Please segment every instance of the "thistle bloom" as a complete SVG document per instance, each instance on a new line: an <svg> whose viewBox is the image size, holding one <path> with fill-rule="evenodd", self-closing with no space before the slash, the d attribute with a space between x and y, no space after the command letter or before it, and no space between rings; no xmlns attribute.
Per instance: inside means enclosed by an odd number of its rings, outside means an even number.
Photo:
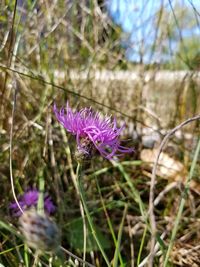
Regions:
<svg viewBox="0 0 200 267"><path fill-rule="evenodd" d="M66 108L57 109L56 105L54 105L54 112L58 120L65 128L69 132L76 137L77 145L79 151L86 155L90 155L92 150L96 148L102 156L108 159L112 159L114 155L115 156L119 156L125 153L130 153L134 149L125 147L120 145L119 137L125 125L119 128L117 127L116 118L112 119L111 116L105 116L103 119L99 112L95 112L90 108L84 108L79 111L73 112L67 101Z"/></svg>
<svg viewBox="0 0 200 267"><path fill-rule="evenodd" d="M31 207L37 207L38 200L39 196L39 194L38 190L34 189L33 189L25 192L23 195L19 196L19 204L23 211L24 211L30 208ZM55 212L56 208L50 196L47 195L49 194L44 194L44 211L49 215ZM10 204L10 207L9 207L13 216L19 216L22 214L18 207L17 203L15 202L14 202Z"/></svg>

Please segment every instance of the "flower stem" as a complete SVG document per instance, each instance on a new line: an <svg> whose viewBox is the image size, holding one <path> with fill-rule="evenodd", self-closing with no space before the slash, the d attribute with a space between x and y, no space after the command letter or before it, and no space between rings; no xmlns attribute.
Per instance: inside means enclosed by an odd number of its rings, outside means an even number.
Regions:
<svg viewBox="0 0 200 267"><path fill-rule="evenodd" d="M80 210L83 222L83 267L85 267L86 254L87 240L87 230L85 216L84 209L83 205L81 201L80 190L78 188L78 180L80 169L80 164L77 165L76 174L76 188L79 199L79 202Z"/></svg>
<svg viewBox="0 0 200 267"><path fill-rule="evenodd" d="M77 178L77 182L80 195L81 199L85 212L87 219L91 229L92 234L103 257L108 267L110 267L111 266L103 248L96 234L95 228L91 217L89 211L87 207L85 196L80 179L80 174L79 175ZM77 174L80 173L80 169L80 165L78 162L77 169Z"/></svg>

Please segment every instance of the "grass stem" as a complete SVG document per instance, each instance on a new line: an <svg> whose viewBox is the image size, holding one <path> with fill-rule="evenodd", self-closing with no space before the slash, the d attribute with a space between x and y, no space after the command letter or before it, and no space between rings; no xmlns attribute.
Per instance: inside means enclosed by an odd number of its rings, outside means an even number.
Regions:
<svg viewBox="0 0 200 267"><path fill-rule="evenodd" d="M182 193L180 204L177 215L176 217L174 226L172 232L170 242L168 246L168 249L166 253L163 267L167 267L168 266L168 262L171 250L172 250L174 241L177 233L183 211L185 204L189 188L189 184L192 178L197 161L200 150L200 138L199 140L196 149L193 159L189 174L187 178L184 191Z"/></svg>
<svg viewBox="0 0 200 267"><path fill-rule="evenodd" d="M95 228L91 217L89 211L87 207L85 196L80 179L80 175L79 174L78 181L78 187L80 195L85 212L87 219L91 229L91 231L95 240L100 251L108 267L110 267L111 266L109 261L101 244L96 234ZM80 167L80 164L78 163L77 169L81 168Z"/></svg>

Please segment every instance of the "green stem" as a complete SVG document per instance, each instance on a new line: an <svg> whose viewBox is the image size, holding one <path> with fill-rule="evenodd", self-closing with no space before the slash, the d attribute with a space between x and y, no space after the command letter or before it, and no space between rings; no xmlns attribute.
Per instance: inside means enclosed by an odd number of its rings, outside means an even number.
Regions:
<svg viewBox="0 0 200 267"><path fill-rule="evenodd" d="M120 248L122 236L123 228L125 220L126 214L127 214L128 206L126 203L124 210L122 219L119 229L117 242L115 251L113 263L113 267L117 267L118 265L118 259L120 252Z"/></svg>
<svg viewBox="0 0 200 267"><path fill-rule="evenodd" d="M43 213L44 215L44 193L45 183L43 173L42 171L39 176L39 194L38 198L37 209L38 213L42 215Z"/></svg>
<svg viewBox="0 0 200 267"><path fill-rule="evenodd" d="M169 256L171 251L173 247L173 245L178 229L181 218L182 213L185 205L187 195L189 188L189 184L192 178L198 157L200 150L200 138L198 142L198 143L194 156L190 170L190 172L187 178L185 188L182 194L181 199L181 200L178 212L172 232L170 241L166 255L163 267L167 267L168 263Z"/></svg>
<svg viewBox="0 0 200 267"><path fill-rule="evenodd" d="M85 267L86 254L87 240L87 230L85 216L84 212L84 208L81 201L80 193L78 187L78 179L81 167L79 163L78 163L76 171L76 188L79 199L80 210L83 222L83 267Z"/></svg>
<svg viewBox="0 0 200 267"><path fill-rule="evenodd" d="M29 260L28 247L25 243L24 245L24 258L25 266L28 267L29 265Z"/></svg>
<svg viewBox="0 0 200 267"><path fill-rule="evenodd" d="M80 194L81 199L85 212L87 219L91 229L92 234L103 257L108 267L110 267L111 266L108 259L100 242L96 234L95 228L91 217L89 211L87 207L85 196L80 180L80 174L77 178L78 189ZM81 172L80 171L80 164L78 163L77 169L77 173Z"/></svg>
<svg viewBox="0 0 200 267"><path fill-rule="evenodd" d="M142 239L140 245L139 251L137 259L137 266L139 266L141 258L142 251L144 246L145 236L146 238L147 228L149 227L146 226L143 233Z"/></svg>
<svg viewBox="0 0 200 267"><path fill-rule="evenodd" d="M116 163L118 162L111 161L114 166L118 167L119 170L122 174L127 183L131 190L133 198L134 199L136 203L138 203L141 215L142 215L142 217L146 224L148 224L147 219L146 213L147 213L145 209L144 205L141 199L140 195L138 191L134 186L131 180L129 175L128 174L124 169L121 163Z"/></svg>
<svg viewBox="0 0 200 267"><path fill-rule="evenodd" d="M108 225L113 239L115 246L116 248L117 244L117 241L114 231L112 224L112 223L108 214L103 198L101 192L100 187L98 181L98 180L95 176L96 180L97 188L99 193L103 209L106 216ZM123 267L124 265L122 257L120 252L119 250L119 254L120 266Z"/></svg>

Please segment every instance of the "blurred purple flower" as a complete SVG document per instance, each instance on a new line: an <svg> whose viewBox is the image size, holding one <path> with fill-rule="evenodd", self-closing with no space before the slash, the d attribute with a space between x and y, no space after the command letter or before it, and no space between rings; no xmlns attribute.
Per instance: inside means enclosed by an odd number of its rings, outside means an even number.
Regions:
<svg viewBox="0 0 200 267"><path fill-rule="evenodd" d="M120 145L119 137L125 126L124 124L121 128L117 128L116 118L112 119L111 116L105 116L103 119L99 112L95 112L90 108L84 108L79 111L73 112L67 101L66 108L57 109L56 105L54 105L54 112L58 120L65 128L69 132L76 136L78 150L86 154L91 154L91 143L94 150L95 147L100 153L104 158L110 159L114 156L119 156L125 153L129 153L133 151L132 147L131 149Z"/></svg>
<svg viewBox="0 0 200 267"><path fill-rule="evenodd" d="M31 190L27 190L23 195L19 196L19 200L18 201L22 209L22 210L26 210L31 207L35 207L37 208L39 193L37 189L33 189ZM49 215L55 212L56 208L50 196L47 196L49 195L45 193L44 196L44 211ZM21 211L20 211L16 202L12 202L9 207L12 215L15 216L19 216L21 215Z"/></svg>

